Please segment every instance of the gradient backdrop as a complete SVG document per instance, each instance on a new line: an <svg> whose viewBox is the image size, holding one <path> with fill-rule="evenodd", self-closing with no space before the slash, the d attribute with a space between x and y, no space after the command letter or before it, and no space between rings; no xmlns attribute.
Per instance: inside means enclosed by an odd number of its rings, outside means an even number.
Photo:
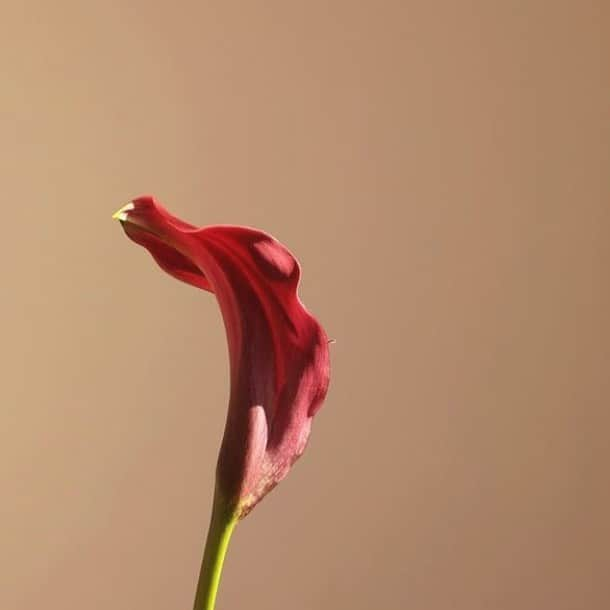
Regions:
<svg viewBox="0 0 610 610"><path fill-rule="evenodd" d="M607 2L363 1L3 2L0 12L0 158L2 222L0 441L0 608L7 610L190 610L209 516L214 466L227 403L227 359L223 327L213 297L163 276L143 250L128 242L110 214L132 196L152 191L177 214L195 223L241 223L266 229L290 246L304 265L301 295L334 337L332 391L316 422L309 450L286 481L238 528L228 555L218 610L603 610L609 607L610 243L610 8Z"/></svg>

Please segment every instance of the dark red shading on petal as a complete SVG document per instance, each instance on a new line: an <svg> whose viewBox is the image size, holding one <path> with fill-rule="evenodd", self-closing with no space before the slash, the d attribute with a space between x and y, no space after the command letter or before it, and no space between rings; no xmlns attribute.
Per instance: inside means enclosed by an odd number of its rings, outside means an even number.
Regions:
<svg viewBox="0 0 610 610"><path fill-rule="evenodd" d="M213 292L212 288L202 271L187 258L170 246L154 235L142 229L136 225L128 223L124 223L125 233L136 243L145 247L163 270L177 279L184 282L205 290Z"/></svg>

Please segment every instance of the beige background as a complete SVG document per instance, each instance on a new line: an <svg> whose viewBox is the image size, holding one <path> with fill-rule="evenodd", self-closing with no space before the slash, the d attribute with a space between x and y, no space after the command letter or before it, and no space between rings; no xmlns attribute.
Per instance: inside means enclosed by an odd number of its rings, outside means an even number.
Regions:
<svg viewBox="0 0 610 610"><path fill-rule="evenodd" d="M607 2L372 2L81 2L2 2L0 14L0 151L3 285L0 405L0 607L4 610L190 610L210 506L214 462L225 418L227 367L224 332L214 298L165 277L109 217L118 206L141 192L155 192L174 212L195 223L241 223L267 229L291 247L304 265L302 297L334 336L332 388L305 456L288 478L237 530L228 558L218 609L601 610L610 607L609 445L610 361L609 8Z"/></svg>

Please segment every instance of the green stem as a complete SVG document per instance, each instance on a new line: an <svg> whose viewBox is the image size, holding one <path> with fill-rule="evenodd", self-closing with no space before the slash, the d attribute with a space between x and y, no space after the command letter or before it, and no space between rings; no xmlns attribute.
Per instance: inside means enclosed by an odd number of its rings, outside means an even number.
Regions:
<svg viewBox="0 0 610 610"><path fill-rule="evenodd" d="M194 610L214 610L216 598L221 576L223 565L229 542L237 520L236 516L229 511L217 490L214 497L213 509L204 552L194 606Z"/></svg>

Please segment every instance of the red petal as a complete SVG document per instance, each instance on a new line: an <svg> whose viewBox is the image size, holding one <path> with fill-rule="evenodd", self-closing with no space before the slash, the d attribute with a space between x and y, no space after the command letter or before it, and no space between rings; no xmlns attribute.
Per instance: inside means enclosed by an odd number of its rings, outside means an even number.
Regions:
<svg viewBox="0 0 610 610"><path fill-rule="evenodd" d="M218 482L224 493L236 503L243 516L285 475L304 449L308 439L312 418L320 407L326 394L329 378L328 340L323 328L301 303L297 294L300 271L298 262L284 246L268 234L251 228L234 226L215 226L199 229L172 216L152 198L139 198L125 223L125 230L132 239L147 248L161 267L178 279L214 292L218 300L226 327L231 364L231 395L225 431L218 464Z"/></svg>

